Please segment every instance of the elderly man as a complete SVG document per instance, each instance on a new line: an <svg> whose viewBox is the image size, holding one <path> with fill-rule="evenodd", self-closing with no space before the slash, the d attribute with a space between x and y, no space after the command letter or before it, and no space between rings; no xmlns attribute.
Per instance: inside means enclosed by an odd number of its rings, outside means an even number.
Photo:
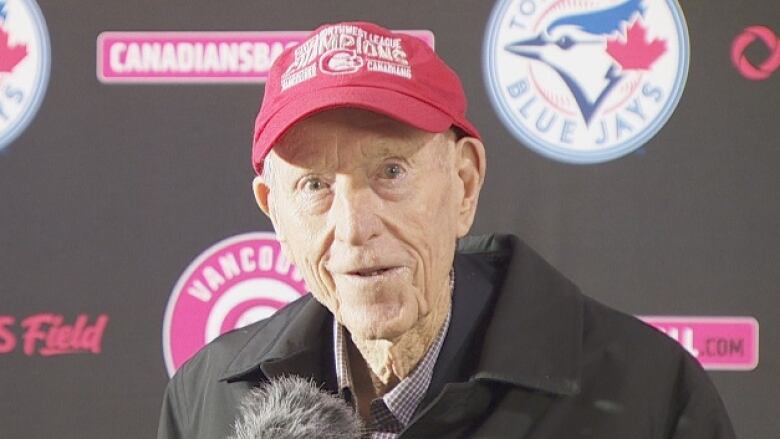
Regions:
<svg viewBox="0 0 780 439"><path fill-rule="evenodd" d="M221 336L184 365L167 387L158 438L217 438L231 436L242 399L252 388L284 375L298 375L345 399L364 422L367 437L382 438L730 438L735 437L720 399L698 363L669 338L634 319L591 300L519 240L511 236L468 237L486 170L485 150L477 131L466 118L466 100L457 76L422 41L366 22L320 26L303 44L285 51L273 65L256 125L253 149L254 191L259 208L270 218L285 253L302 272L311 293L265 320Z"/></svg>

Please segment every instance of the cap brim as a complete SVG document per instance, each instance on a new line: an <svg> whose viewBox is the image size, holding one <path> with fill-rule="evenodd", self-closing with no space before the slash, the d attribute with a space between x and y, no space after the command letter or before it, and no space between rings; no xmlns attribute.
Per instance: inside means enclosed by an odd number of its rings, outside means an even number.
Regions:
<svg viewBox="0 0 780 439"><path fill-rule="evenodd" d="M476 132L467 122L454 120L453 117L434 106L418 99L395 91L381 88L361 86L343 86L317 90L309 97L296 99L284 105L269 117L264 127L260 127L259 135L255 138L253 148L253 165L258 174L262 173L262 162L278 139L295 123L311 115L328 109L344 107L355 107L380 113L425 131L437 133L444 131L454 124L461 127L470 134Z"/></svg>

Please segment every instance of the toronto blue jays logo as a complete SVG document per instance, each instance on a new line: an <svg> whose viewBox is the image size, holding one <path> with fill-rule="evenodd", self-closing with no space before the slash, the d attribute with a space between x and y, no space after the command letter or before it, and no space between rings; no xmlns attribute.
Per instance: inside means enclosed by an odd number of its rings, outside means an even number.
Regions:
<svg viewBox="0 0 780 439"><path fill-rule="evenodd" d="M36 113L44 95L48 80L50 59L48 34L44 20L36 3L32 0L0 0L0 152L25 129Z"/></svg>
<svg viewBox="0 0 780 439"><path fill-rule="evenodd" d="M639 148L657 133L670 117L679 100L687 77L689 44L684 20L676 0L499 0L491 16L484 45L484 66L486 83L493 104L503 122L522 143L547 157L570 163L598 163L618 158Z"/></svg>

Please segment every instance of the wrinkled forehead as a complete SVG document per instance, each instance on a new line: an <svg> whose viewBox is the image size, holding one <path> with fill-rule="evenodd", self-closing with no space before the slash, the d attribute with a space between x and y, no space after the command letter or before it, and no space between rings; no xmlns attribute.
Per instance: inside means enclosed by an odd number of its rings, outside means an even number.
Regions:
<svg viewBox="0 0 780 439"><path fill-rule="evenodd" d="M272 152L284 161L295 165L304 166L311 163L316 163L335 153L357 154L363 157L394 155L406 156L414 154L435 138L437 134L424 131L384 115L370 111L354 108L337 108L316 113L294 124L275 145Z"/></svg>

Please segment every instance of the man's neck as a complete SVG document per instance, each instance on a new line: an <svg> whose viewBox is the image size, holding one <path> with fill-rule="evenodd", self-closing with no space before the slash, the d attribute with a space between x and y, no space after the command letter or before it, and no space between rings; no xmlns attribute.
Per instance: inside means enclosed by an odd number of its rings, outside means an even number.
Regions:
<svg viewBox="0 0 780 439"><path fill-rule="evenodd" d="M392 341L386 340L366 340L349 337L348 346L350 369L356 386L363 389L356 389L365 394L369 383L373 398L380 397L391 390L399 382L411 374L426 352L433 343L446 319L451 307L451 294L441 294L442 300L435 304L430 313L419 321L416 325L400 337Z"/></svg>

